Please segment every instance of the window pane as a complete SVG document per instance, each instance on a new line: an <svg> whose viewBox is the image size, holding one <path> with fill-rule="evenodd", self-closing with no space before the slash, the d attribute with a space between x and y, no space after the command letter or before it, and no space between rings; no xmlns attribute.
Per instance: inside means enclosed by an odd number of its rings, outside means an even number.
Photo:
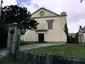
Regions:
<svg viewBox="0 0 85 64"><path fill-rule="evenodd" d="M48 22L48 29L52 29L52 22Z"/></svg>

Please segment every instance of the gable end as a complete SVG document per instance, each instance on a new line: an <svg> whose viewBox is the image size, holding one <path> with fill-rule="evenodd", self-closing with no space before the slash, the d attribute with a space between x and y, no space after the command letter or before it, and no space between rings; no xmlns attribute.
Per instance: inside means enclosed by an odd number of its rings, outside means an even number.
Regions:
<svg viewBox="0 0 85 64"><path fill-rule="evenodd" d="M47 9L42 7L42 8L39 9L32 13L32 15L36 13L38 11L42 9L43 9L52 13L58 16L60 16L60 15L53 12Z"/></svg>

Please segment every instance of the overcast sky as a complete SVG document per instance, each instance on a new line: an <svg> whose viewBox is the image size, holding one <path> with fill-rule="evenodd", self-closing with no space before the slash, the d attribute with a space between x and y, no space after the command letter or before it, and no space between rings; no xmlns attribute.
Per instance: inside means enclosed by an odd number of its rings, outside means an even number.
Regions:
<svg viewBox="0 0 85 64"><path fill-rule="evenodd" d="M28 12L29 11L32 13L38 9L42 7L43 7L54 12L59 14L64 11L67 12L67 22L68 28L70 33L74 33L78 32L79 26L82 25L80 26L85 26L85 0L81 3L80 4L80 0L3 0L3 6L8 5L15 4L13 5L18 4L21 6L24 6L28 8Z"/></svg>

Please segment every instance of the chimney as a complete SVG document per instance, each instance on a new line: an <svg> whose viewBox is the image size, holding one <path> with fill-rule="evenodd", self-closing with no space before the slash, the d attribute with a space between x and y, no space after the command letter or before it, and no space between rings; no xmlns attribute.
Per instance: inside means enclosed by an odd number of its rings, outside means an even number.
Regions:
<svg viewBox="0 0 85 64"><path fill-rule="evenodd" d="M82 26L80 26L80 29L82 29Z"/></svg>
<svg viewBox="0 0 85 64"><path fill-rule="evenodd" d="M66 12L62 12L61 15L63 16L67 16Z"/></svg>

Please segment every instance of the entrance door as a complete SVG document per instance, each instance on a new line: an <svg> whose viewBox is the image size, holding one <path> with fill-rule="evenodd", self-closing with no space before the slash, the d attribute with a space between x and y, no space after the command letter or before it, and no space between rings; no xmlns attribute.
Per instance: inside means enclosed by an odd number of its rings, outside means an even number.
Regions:
<svg viewBox="0 0 85 64"><path fill-rule="evenodd" d="M44 43L44 34L38 34L38 39L39 43Z"/></svg>

